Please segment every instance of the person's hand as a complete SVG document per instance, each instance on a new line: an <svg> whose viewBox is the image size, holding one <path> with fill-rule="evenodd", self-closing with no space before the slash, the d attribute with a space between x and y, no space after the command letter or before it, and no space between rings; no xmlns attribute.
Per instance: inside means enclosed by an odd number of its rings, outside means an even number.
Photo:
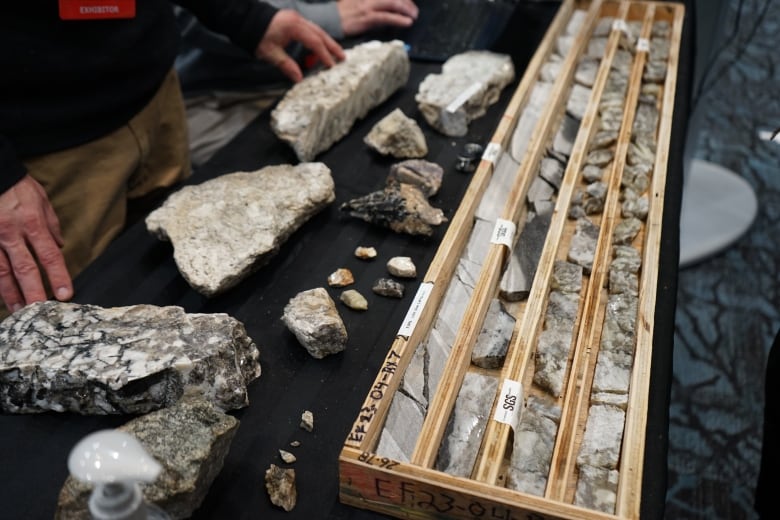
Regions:
<svg viewBox="0 0 780 520"><path fill-rule="evenodd" d="M0 296L9 310L13 312L27 304L47 299L38 264L42 267L57 299L68 300L73 296L73 285L60 248L63 243L58 220L42 186L29 175L0 195Z"/></svg>
<svg viewBox="0 0 780 520"><path fill-rule="evenodd" d="M299 42L313 53L316 58L326 67L330 67L345 57L344 52L340 45L334 40L320 27L314 23L307 20L296 11L285 9L277 12L272 19L265 33L256 50L256 56L270 63L278 68L289 78L296 83L303 78L302 71L296 61L288 55L285 49L291 42Z"/></svg>
<svg viewBox="0 0 780 520"><path fill-rule="evenodd" d="M345 36L352 36L360 34L370 29L381 26L389 26L408 27L416 20L419 12L418 8L412 0L339 0L337 3L343 31Z"/></svg>

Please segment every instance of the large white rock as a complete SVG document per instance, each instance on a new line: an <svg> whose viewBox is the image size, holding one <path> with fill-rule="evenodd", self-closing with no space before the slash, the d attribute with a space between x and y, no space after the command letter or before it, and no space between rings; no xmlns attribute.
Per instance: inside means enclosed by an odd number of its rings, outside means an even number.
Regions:
<svg viewBox="0 0 780 520"><path fill-rule="evenodd" d="M274 109L271 114L271 128L278 137L291 145L300 161L311 161L320 153L328 149L349 132L355 122L384 101L398 89L407 83L410 69L409 59L402 42L397 40L389 42L370 41L345 50L346 60L306 78L292 87Z"/></svg>
<svg viewBox="0 0 780 520"><path fill-rule="evenodd" d="M269 260L294 231L335 199L335 185L329 168L321 163L305 163L294 166L288 165L269 166L253 172L238 172L222 176L194 186L186 186L170 196L161 207L149 214L146 220L147 230L159 238L170 240L174 248L174 259L181 274L194 289L207 296L212 296L234 286Z"/></svg>
<svg viewBox="0 0 780 520"><path fill-rule="evenodd" d="M503 88L513 81L515 73L513 64L509 56L488 51L469 51L452 56L444 63L440 74L430 74L420 84L415 98L419 108L428 123L437 130L448 136L462 136L467 134L469 123L484 114L488 106L497 101Z"/></svg>

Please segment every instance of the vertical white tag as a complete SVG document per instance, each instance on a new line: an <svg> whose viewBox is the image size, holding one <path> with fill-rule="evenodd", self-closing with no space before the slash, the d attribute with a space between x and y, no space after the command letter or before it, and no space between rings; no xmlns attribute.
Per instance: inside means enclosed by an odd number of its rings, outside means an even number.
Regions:
<svg viewBox="0 0 780 520"><path fill-rule="evenodd" d="M433 282L423 282L420 285L403 321L397 335L401 336L407 339L411 336L422 312L432 291L433 286Z"/></svg>
<svg viewBox="0 0 780 520"><path fill-rule="evenodd" d="M482 159L488 161L494 165L496 164L502 152L502 146L498 143L490 142L487 146L483 154Z"/></svg>
<svg viewBox="0 0 780 520"><path fill-rule="evenodd" d="M504 245L511 249L514 239L516 228L515 224L509 220L497 219L491 239L491 243Z"/></svg>
<svg viewBox="0 0 780 520"><path fill-rule="evenodd" d="M646 38L639 38L637 42L637 46L636 48L638 52L649 52L650 48L650 43L648 39Z"/></svg>
<svg viewBox="0 0 780 520"><path fill-rule="evenodd" d="M494 418L495 421L507 424L516 430L523 404L523 388L520 382L508 379L504 379L500 395L495 409Z"/></svg>
<svg viewBox="0 0 780 520"><path fill-rule="evenodd" d="M622 32L626 34L629 32L628 25L624 19L615 19L613 22L612 29L618 31Z"/></svg>

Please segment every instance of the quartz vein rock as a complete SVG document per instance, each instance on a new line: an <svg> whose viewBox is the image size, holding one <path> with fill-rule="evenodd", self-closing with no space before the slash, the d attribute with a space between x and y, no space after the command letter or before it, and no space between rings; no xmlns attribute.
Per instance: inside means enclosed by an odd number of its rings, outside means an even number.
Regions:
<svg viewBox="0 0 780 520"><path fill-rule="evenodd" d="M144 447L164 468L154 483L141 485L146 500L162 508L174 519L189 518L200 505L205 497L211 484L221 470L233 438L240 422L203 399L194 398L183 400L172 406L135 418L117 429L134 435ZM60 492L55 516L55 520L81 520L89 517L87 504L92 486L68 476Z"/></svg>
<svg viewBox="0 0 780 520"><path fill-rule="evenodd" d="M398 158L416 158L423 157L427 154L428 149L424 134L415 120L409 117L400 109L396 108L376 124L364 138L364 143L382 155L388 155Z"/></svg>
<svg viewBox="0 0 780 520"><path fill-rule="evenodd" d="M335 303L324 288L320 287L300 292L288 302L284 309L282 320L288 328L296 337L302 346L315 358L321 359L328 355L338 353L345 349L348 338L346 329L336 307Z"/></svg>
<svg viewBox="0 0 780 520"><path fill-rule="evenodd" d="M170 240L174 248L174 259L181 274L194 289L207 296L212 296L234 286L269 260L294 231L335 199L335 185L329 168L321 163L307 163L294 166L286 165L269 166L253 172L238 172L222 176L194 186L186 186L170 196L162 206L148 215L146 225L149 232L163 240Z"/></svg>
<svg viewBox="0 0 780 520"><path fill-rule="evenodd" d="M318 154L326 150L348 133L355 122L388 98L408 81L410 66L408 56L401 41L396 40L391 42L370 41L345 50L346 60L306 78L289 89L271 113L271 128L278 137L291 145L299 160L304 162L313 160Z"/></svg>
<svg viewBox="0 0 780 520"><path fill-rule="evenodd" d="M429 74L420 84L415 99L421 112L429 124L437 130L448 136L462 136L467 134L469 123L484 114L488 106L497 101L503 88L514 80L514 69L510 56L486 51L468 51L451 57L443 64L441 74Z"/></svg>
<svg viewBox="0 0 780 520"><path fill-rule="evenodd" d="M66 411L87 414L143 413L174 404L184 395L201 395L224 410L248 406L247 384L260 375L259 353L241 322L225 314L188 314L180 307L160 307L145 305L112 308L47 301L31 304L0 323L0 408L3 412L26 413L46 411Z"/></svg>

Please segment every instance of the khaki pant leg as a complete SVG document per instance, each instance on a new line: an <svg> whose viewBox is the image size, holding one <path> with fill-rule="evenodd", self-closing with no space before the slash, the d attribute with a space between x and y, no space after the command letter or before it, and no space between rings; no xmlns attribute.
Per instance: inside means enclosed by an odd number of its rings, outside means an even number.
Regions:
<svg viewBox="0 0 780 520"><path fill-rule="evenodd" d="M104 137L78 147L34 158L25 162L31 176L40 182L46 191L59 219L64 239L63 253L70 273L75 277L106 248L125 226L128 198L140 197L157 188L171 186L191 174L187 152L187 132L184 108L176 74L171 72L149 104L126 125Z"/></svg>

